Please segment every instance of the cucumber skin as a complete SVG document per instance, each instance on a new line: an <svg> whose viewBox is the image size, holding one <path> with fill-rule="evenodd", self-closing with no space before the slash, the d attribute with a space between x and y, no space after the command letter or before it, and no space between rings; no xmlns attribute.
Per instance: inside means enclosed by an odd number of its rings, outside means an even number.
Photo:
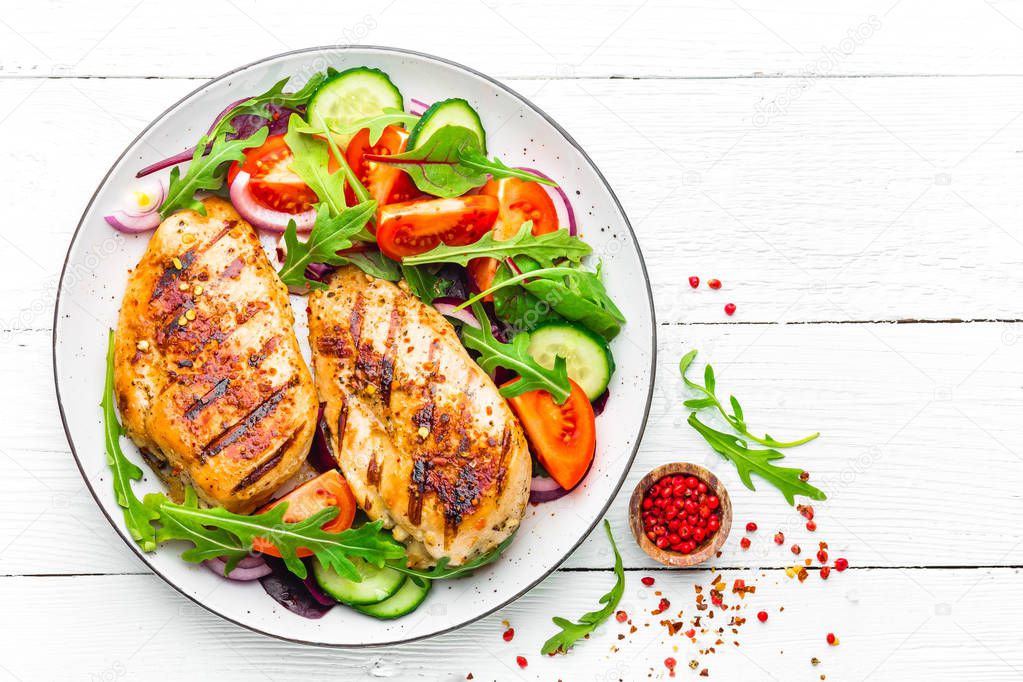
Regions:
<svg viewBox="0 0 1023 682"><path fill-rule="evenodd" d="M335 82L351 74L359 72L369 73L384 79L398 95L399 102L398 107L404 110L404 98L403 94L391 80L388 74L382 70L371 67L359 66L361 67L353 67L339 72L332 68L328 69L328 77L323 81L310 98L307 108L307 113L311 119L314 108L314 104L319 94L327 92L327 89Z"/></svg>
<svg viewBox="0 0 1023 682"><path fill-rule="evenodd" d="M569 329L578 334L585 336L602 349L606 360L608 372L608 380L603 389L606 391L611 379L616 371L616 365L608 343L603 337L588 328L576 323L566 320L557 319L540 323L530 333L532 336L546 328L564 328Z"/></svg>
<svg viewBox="0 0 1023 682"><path fill-rule="evenodd" d="M438 110L449 105L460 103L473 113L476 121L481 138L482 151L486 154L486 133L478 114L468 101L462 98L450 98L435 103L428 108L421 116L419 120L410 132L409 138L406 145L407 150L414 149L419 136L425 126Z"/></svg>
<svg viewBox="0 0 1023 682"><path fill-rule="evenodd" d="M393 620L404 616L415 611L422 605L432 588L432 581L427 580L426 589L422 588L417 600L408 607L400 607L399 610L393 613L380 613L380 608L388 601L395 599L401 595L405 588L406 584L416 585L411 577L406 577L405 581L395 594L386 600L375 604L363 605L351 605L352 608L366 615L383 620Z"/></svg>
<svg viewBox="0 0 1023 682"><path fill-rule="evenodd" d="M394 596L404 586L404 581L398 582L394 590L387 596L381 600L365 602L353 600L349 597L345 596L334 586L328 585L323 576L343 581L348 581L328 567L324 566L317 561L314 564L313 570L314 578L322 590L330 596L339 602L353 607L360 606L371 606L384 601Z"/></svg>

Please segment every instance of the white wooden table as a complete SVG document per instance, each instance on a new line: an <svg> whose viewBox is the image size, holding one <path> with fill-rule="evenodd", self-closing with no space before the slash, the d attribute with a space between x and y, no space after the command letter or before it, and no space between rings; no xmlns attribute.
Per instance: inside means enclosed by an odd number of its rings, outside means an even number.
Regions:
<svg viewBox="0 0 1023 682"><path fill-rule="evenodd" d="M1020 431L1023 399L1023 2L868 0L835 10L819 2L620 0L473 2L306 3L123 0L90 3L1 1L0 6L0 182L5 198L0 238L6 257L0 281L0 374L5 380L0 448L1 679L467 679L660 679L668 656L680 661L676 677L730 679L1017 679L1023 676L1023 509ZM632 473L609 514L628 569L624 608L638 632L612 621L565 658L538 655L553 615L579 616L613 583L606 540L597 532L560 571L515 604L456 633L401 647L343 652L285 644L250 633L195 607L144 569L103 519L73 465L56 410L50 360L52 306L60 264L78 216L109 164L148 121L203 80L266 55L304 46L354 42L398 46L442 55L492 74L529 97L565 126L594 158L624 203L645 253L657 297L660 365L651 419ZM658 571L628 536L625 507L633 484L654 465L680 458L705 464L721 475L732 493L737 526L716 566L729 586L736 577L758 586L737 614L750 620L705 656L716 635L670 636L651 613L660 588L687 620L695 614L693 584L709 584L712 570ZM721 389L741 397L753 427L787 437L819 428L822 438L789 454L831 497L816 506L819 531L813 535L772 488L751 493L686 424L676 362L692 346L717 367ZM812 557L819 538L853 567L822 582L814 571L803 585L785 576L791 541ZM724 281L721 292L689 289L690 274ZM760 524L750 551L738 548L748 519ZM504 620L516 628L513 642L503 642ZM788 538L781 548L769 540L781 528ZM829 630L841 638L837 648L824 643ZM733 318L721 312L729 300L739 307Z"/></svg>

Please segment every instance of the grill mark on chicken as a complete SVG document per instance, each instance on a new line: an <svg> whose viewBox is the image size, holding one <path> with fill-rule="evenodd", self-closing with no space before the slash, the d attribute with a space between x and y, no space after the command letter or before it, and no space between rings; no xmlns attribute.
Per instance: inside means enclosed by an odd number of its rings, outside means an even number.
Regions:
<svg viewBox="0 0 1023 682"><path fill-rule="evenodd" d="M365 311L366 302L362 290L356 293L356 300L349 318L349 327L353 342L353 348L358 349L360 344L362 327Z"/></svg>
<svg viewBox="0 0 1023 682"><path fill-rule="evenodd" d="M342 452L343 441L347 424L348 410L348 399L346 394L342 391L337 391L341 402L337 424L337 446L335 452L338 454Z"/></svg>
<svg viewBox="0 0 1023 682"><path fill-rule="evenodd" d="M244 260L240 257L236 257L220 274L221 278L237 279L244 265Z"/></svg>
<svg viewBox="0 0 1023 682"><path fill-rule="evenodd" d="M171 291L176 290L176 287L171 287L189 267L193 262L196 256L195 248L186 250L180 257L179 260L182 266L179 270L173 264L166 266L161 276L153 290L150 301L160 298L169 287Z"/></svg>
<svg viewBox="0 0 1023 682"><path fill-rule="evenodd" d="M370 458L367 468L367 480L369 484L375 487L378 487L381 479L380 467L377 460L375 453Z"/></svg>
<svg viewBox="0 0 1023 682"><path fill-rule="evenodd" d="M401 314L396 301L390 313L388 333L380 363L379 377L382 403L390 407L391 392L394 374L395 355L395 343L398 331L401 325Z"/></svg>
<svg viewBox="0 0 1023 682"><path fill-rule="evenodd" d="M248 473L243 479L236 484L232 490L233 493L237 493L254 484L275 468L289 449L301 428L299 428L287 438L273 454Z"/></svg>
<svg viewBox="0 0 1023 682"><path fill-rule="evenodd" d="M410 521L415 525L420 524L422 519L423 496L426 489L428 476L432 465L429 461L422 459L417 459L413 465L411 476L410 494L408 500L407 515Z"/></svg>
<svg viewBox="0 0 1023 682"><path fill-rule="evenodd" d="M496 484L496 488L499 495L503 493L505 480L507 469L506 461L511 447L512 434L510 428L506 425L503 432L501 448L501 453L498 465Z"/></svg>
<svg viewBox="0 0 1023 682"><path fill-rule="evenodd" d="M266 357L276 349L280 337L277 335L273 335L264 342L258 352L249 356L248 361L248 365L253 368L258 368Z"/></svg>
<svg viewBox="0 0 1023 682"><path fill-rule="evenodd" d="M184 414L185 418L190 421L194 420L201 412L214 402L223 396L227 391L231 382L230 378L223 378L216 383L208 392L196 400L193 404Z"/></svg>
<svg viewBox="0 0 1023 682"><path fill-rule="evenodd" d="M200 461L204 463L209 459L217 455L246 434L274 411L290 389L298 383L294 378L272 393L243 418L230 427L204 447L200 453Z"/></svg>
<svg viewBox="0 0 1023 682"><path fill-rule="evenodd" d="M203 248L203 252L211 248L225 236L237 225L237 220L230 219L225 221L224 226Z"/></svg>

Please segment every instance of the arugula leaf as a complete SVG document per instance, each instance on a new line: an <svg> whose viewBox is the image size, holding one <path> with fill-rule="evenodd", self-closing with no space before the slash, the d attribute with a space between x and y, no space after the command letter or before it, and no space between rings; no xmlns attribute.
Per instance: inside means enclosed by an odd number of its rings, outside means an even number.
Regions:
<svg viewBox="0 0 1023 682"><path fill-rule="evenodd" d="M750 478L751 473L755 473L781 491L789 505L794 505L794 495L801 495L817 500L825 500L827 494L798 477L803 473L803 469L776 466L770 462L784 458L783 454L774 449L760 450L750 450L743 439L737 436L716 431L698 420L695 412L691 412L688 422L707 442L717 452L735 465L741 481L749 490L756 490Z"/></svg>
<svg viewBox="0 0 1023 682"><path fill-rule="evenodd" d="M329 208L323 203L318 205L316 219L308 240L304 242L298 240L295 222L291 220L284 234L286 249L285 261L278 275L286 285L300 288L307 285L313 288L327 288L327 284L307 279L305 275L306 267L313 263L324 263L332 265L351 263L362 266L355 258L355 254L338 255L338 251L353 247L353 241L363 230L366 224L376 210L376 202L371 200L343 210L336 216L331 216ZM381 262L372 265L382 267Z"/></svg>
<svg viewBox="0 0 1023 682"><path fill-rule="evenodd" d="M400 109L393 107L384 107L384 113L357 121L349 126L341 126L337 119L327 118L324 122L331 134L347 137L355 134L365 128L369 128L369 145L376 145L388 125L396 125L409 127L415 124L421 117L407 113Z"/></svg>
<svg viewBox="0 0 1023 682"><path fill-rule="evenodd" d="M344 173L336 171L332 174L328 169L330 151L326 142L306 135L298 131L298 124L303 120L296 114L292 114L289 119L288 130L283 137L293 156L291 168L316 194L320 202L327 205L332 215L339 215L347 205L344 193Z"/></svg>
<svg viewBox="0 0 1023 682"><path fill-rule="evenodd" d="M466 325L462 331L462 341L466 347L479 352L478 364L490 373L497 367L503 367L518 374L519 379L500 388L500 394L508 399L533 390L546 390L558 404L563 404L569 397L571 390L567 374L565 357L557 356L553 369L547 369L535 361L528 351L529 335L525 333L517 334L510 344L500 342L494 337L487 314L479 302L472 304L474 314L481 324L479 329Z"/></svg>
<svg viewBox="0 0 1023 682"><path fill-rule="evenodd" d="M496 178L514 177L550 185L555 184L546 179L524 171L510 168L498 161L488 161L480 148L480 143L477 134L465 127L448 125L440 128L414 149L395 155L365 155L366 160L394 166L406 171L420 190L434 196L447 198L459 196L486 183L489 174Z"/></svg>
<svg viewBox="0 0 1023 682"><path fill-rule="evenodd" d="M434 567L426 570L409 568L403 563L391 563L390 565L397 570L413 578L418 584L423 585L421 581L426 580L453 579L469 573L481 567L496 561L514 539L514 534L508 537L492 550L456 567L448 567L449 557L441 557Z"/></svg>
<svg viewBox="0 0 1023 682"><path fill-rule="evenodd" d="M564 229L540 235L532 235L532 221L525 221L515 235L505 240L497 239L493 231L486 232L478 241L467 245L451 246L441 243L431 250L424 253L403 258L402 263L409 265L419 265L427 263L453 263L465 266L471 259L485 257L500 259L507 257L526 255L543 264L551 267L555 259L564 258L577 263L592 250L590 246Z"/></svg>
<svg viewBox="0 0 1023 682"><path fill-rule="evenodd" d="M262 513L250 515L236 514L221 507L199 508L194 492L181 504L174 503L161 494L146 495L146 504L159 513L163 526L160 532L160 540L184 540L192 543L194 547L181 554L186 561L197 562L228 552L228 573L249 549L256 538L267 538L277 547L288 570L301 578L307 578L306 567L297 553L300 548L307 548L321 562L350 580L361 581L359 572L349 557L357 557L379 567L390 561L407 556L404 547L381 532L382 524L380 520L340 532L325 531L320 527L340 513L336 507L327 507L301 521L285 522L284 517L288 503L282 503Z"/></svg>
<svg viewBox="0 0 1023 682"><path fill-rule="evenodd" d="M236 132L233 126L232 119L240 115L253 115L266 119L270 119L271 115L267 108L271 104L294 109L301 105L307 104L312 95L319 87L327 76L322 71L312 75L304 86L299 90L293 93L284 93L283 89L291 77L287 77L277 82L267 91L241 102L224 114L207 136L210 139L216 139L220 134ZM197 148L204 149L205 145L200 144Z"/></svg>
<svg viewBox="0 0 1023 682"><path fill-rule="evenodd" d="M574 267L554 266L525 271L507 278L496 278L492 286L459 305L456 309L461 309L499 290L514 285L519 285L536 298L537 315L542 314L544 305L565 319L580 323L608 340L613 339L620 331L625 319L606 291L601 280L599 268L596 273Z"/></svg>
<svg viewBox="0 0 1023 682"><path fill-rule="evenodd" d="M539 299L520 286L497 287L492 296L495 314L512 332L531 331L541 324L553 319L560 319L549 304ZM498 286L515 274L505 263L498 267L492 284ZM538 269L540 265L528 257L517 257L513 261L521 271L526 272Z"/></svg>
<svg viewBox="0 0 1023 682"><path fill-rule="evenodd" d="M226 140L227 133L222 133L214 139L209 153L204 155L209 138L205 136L198 143L192 159L184 176L180 175L180 168L176 167L171 170L167 196L158 210L162 219L179 210L190 209L206 216L205 206L194 197L195 193L201 190L216 191L223 186L225 173L224 164L233 161L245 161L244 150L262 145L268 134L268 128L262 128L247 139Z"/></svg>
<svg viewBox="0 0 1023 682"><path fill-rule="evenodd" d="M566 653L580 640L586 637L613 614L624 593L625 579L622 559L612 534L609 522L605 518L604 527L615 556L614 569L616 581L611 590L600 598L599 603L605 605L601 609L584 614L574 623L564 618L554 617L552 620L561 630L546 641L540 650L542 654Z"/></svg>
<svg viewBox="0 0 1023 682"><path fill-rule="evenodd" d="M762 445L773 448L789 448L801 445L816 439L820 434L818 432L798 440L789 442L779 442L766 433L763 437L759 437L749 432L739 401L733 395L729 399L733 413L727 413L715 393L716 382L712 366L708 363L705 368L704 379L705 387L691 381L686 375L688 369L698 353L695 349L686 354L680 361L679 368L683 380L688 387L703 394L702 398L689 399L684 402L685 407L692 409L700 409L713 406L729 424L740 434L746 438Z"/></svg>
<svg viewBox="0 0 1023 682"><path fill-rule="evenodd" d="M293 125L296 132L312 135L321 135L326 141L331 155L343 173L345 178L360 204L371 199L368 191L361 181L348 164L345 154L341 151L335 138L326 128L312 125L301 119L297 121L289 120L289 132ZM375 215L373 219L375 223Z"/></svg>
<svg viewBox="0 0 1023 682"><path fill-rule="evenodd" d="M144 552L151 552L155 550L157 541L154 527L150 522L158 517L135 496L130 481L142 479L142 470L125 456L120 446L120 437L125 433L117 417L114 402L114 361L115 333L111 328L108 335L108 347L106 359L106 374L103 397L101 403L103 413L106 457L111 473L117 503L122 508L126 526L132 537Z"/></svg>

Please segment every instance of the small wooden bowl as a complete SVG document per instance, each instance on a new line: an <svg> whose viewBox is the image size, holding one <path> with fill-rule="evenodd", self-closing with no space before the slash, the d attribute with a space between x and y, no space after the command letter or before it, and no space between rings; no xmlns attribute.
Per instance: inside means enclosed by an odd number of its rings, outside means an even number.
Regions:
<svg viewBox="0 0 1023 682"><path fill-rule="evenodd" d="M712 473L703 467L689 463L669 463L656 468L649 473L637 484L629 503L629 523L636 541L646 554L660 563L674 567L688 567L696 565L715 555L726 540L731 527L732 517L732 507L727 491L719 479ZM714 536L699 546L689 555L659 548L647 538L643 528L641 503L645 492L656 482L666 476L680 475L692 475L707 485L719 499L720 527Z"/></svg>

